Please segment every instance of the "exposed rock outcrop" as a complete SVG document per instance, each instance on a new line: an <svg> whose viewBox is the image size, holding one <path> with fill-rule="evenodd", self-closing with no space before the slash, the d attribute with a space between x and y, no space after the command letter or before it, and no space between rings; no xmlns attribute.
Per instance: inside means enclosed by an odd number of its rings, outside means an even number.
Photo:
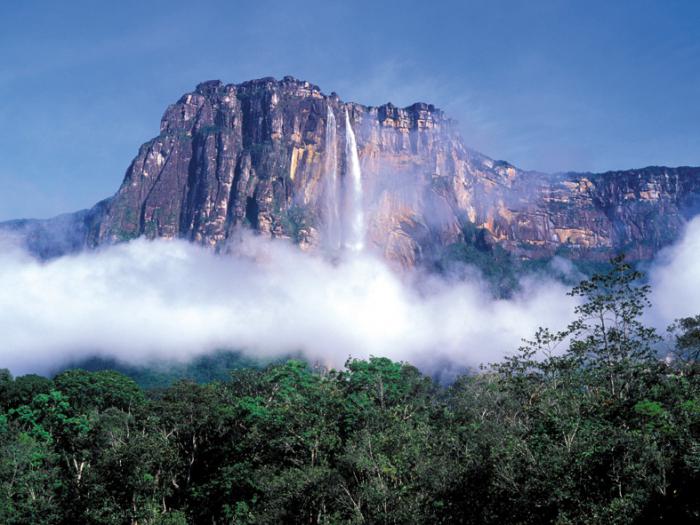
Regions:
<svg viewBox="0 0 700 525"><path fill-rule="evenodd" d="M326 95L310 83L287 77L280 81L267 78L227 86L218 81L204 82L165 111L159 135L141 147L116 195L91 211L77 234L88 247L140 237L178 237L217 247L242 228L251 228L265 236L292 239L307 250L319 246L328 106L339 116L347 109L357 140L365 194L369 246L399 266L409 267L432 257L447 245L464 240L464 228L480 228L485 240L523 258L545 258L562 251L575 258L603 259L622 249L635 259L647 258L677 237L685 221L700 209L700 168L674 168L656 167L600 174L545 174L522 171L506 163L493 160L465 147L454 122L432 105L418 103L402 109L389 104L374 108L342 101L335 93ZM344 141L345 130L338 118L337 140ZM343 173L346 160L339 147L339 172Z"/></svg>

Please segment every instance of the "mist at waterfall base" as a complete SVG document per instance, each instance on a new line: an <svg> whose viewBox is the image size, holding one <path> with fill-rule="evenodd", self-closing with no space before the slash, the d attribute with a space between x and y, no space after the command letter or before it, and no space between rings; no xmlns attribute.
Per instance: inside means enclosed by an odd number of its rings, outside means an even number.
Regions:
<svg viewBox="0 0 700 525"><path fill-rule="evenodd" d="M458 282L417 274L400 277L379 260L366 253L351 253L335 264L320 256L306 253L287 243L250 236L241 239L228 256L183 241L139 240L43 262L34 259L9 239L0 241L0 367L10 368L15 374L48 371L95 355L132 364L147 364L157 361L184 361L221 349L232 349L257 358L300 355L315 363L340 368L348 357L382 356L410 362L431 373L439 366L472 367L497 360L518 348L522 338L531 336L539 325L561 329L572 316L573 300L565 294L568 287L554 280L524 276L520 289L512 299L494 299L477 276ZM661 329L675 317L700 313L700 271L695 259L700 247L700 218L689 224L685 237L649 269L654 290L652 320Z"/></svg>
<svg viewBox="0 0 700 525"><path fill-rule="evenodd" d="M553 282L526 282L523 291L511 300L493 300L478 281L455 283L415 275L406 282L379 260L367 254L350 252L341 262L332 263L322 257L306 254L288 243L249 236L239 241L232 255L220 255L184 241L140 240L42 263L5 243L0 256L0 358L0 367L9 367L14 373L43 372L93 355L135 364L166 360L184 360L220 349L235 349L253 357L266 358L299 353L310 361L329 366L341 367L348 357L384 356L426 367L437 361L469 366L500 357L543 322L564 323L571 308L563 286Z"/></svg>
<svg viewBox="0 0 700 525"><path fill-rule="evenodd" d="M560 330L572 319L576 300L566 295L569 286L543 274L522 276L518 290L510 299L495 298L476 270L463 273L459 279L413 272L399 275L364 247L365 233L361 167L349 115L345 112L344 171L339 170L336 119L329 106L327 116L324 196L321 203L323 217L321 249L310 254L287 242L244 233L221 254L183 240L137 240L41 262L23 250L20 238L0 237L0 368L9 368L14 373L48 373L68 364L98 357L134 365L181 362L221 350L234 350L259 360L299 354L310 362L340 368L349 357L381 356L412 363L430 374L451 368L464 369L499 360L514 350L541 325ZM700 314L700 271L694 256L700 252L700 217L689 224L685 237L675 246L663 252L649 272L657 305L648 318L661 329L676 317ZM570 262L557 258L550 263L551 276L573 271Z"/></svg>

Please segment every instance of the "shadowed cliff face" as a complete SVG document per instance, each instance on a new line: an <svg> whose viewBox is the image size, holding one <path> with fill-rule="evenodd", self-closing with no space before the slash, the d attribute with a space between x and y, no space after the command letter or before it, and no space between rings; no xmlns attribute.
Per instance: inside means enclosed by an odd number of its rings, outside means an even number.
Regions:
<svg viewBox="0 0 700 525"><path fill-rule="evenodd" d="M678 237L684 222L698 210L700 202L700 168L651 168L601 174L545 174L522 171L504 162L495 161L466 148L456 130L455 123L431 105L418 103L404 109L388 104L377 108L342 102L335 94L325 95L312 84L287 77L281 81L268 78L232 85L215 81L203 83L166 110L161 123L161 134L141 147L116 195L93 210L88 221L78 219L87 245L92 246L140 237L179 237L219 248L241 228L252 228L264 236L291 239L307 250L321 246L324 183L326 172L328 106L336 116L337 173L346 174L344 111L348 112L356 137L362 172L368 249L381 253L396 266L409 267L436 258L444 247L465 240L465 231L477 230L483 243L500 246L522 258L545 258L561 252L575 258L604 259L620 249L637 259L647 258Z"/></svg>

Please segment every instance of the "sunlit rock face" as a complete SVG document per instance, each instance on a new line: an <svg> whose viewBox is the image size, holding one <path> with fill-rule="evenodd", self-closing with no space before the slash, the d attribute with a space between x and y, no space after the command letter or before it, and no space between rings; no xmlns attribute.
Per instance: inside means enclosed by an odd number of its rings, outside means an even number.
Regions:
<svg viewBox="0 0 700 525"><path fill-rule="evenodd" d="M593 174L577 174L543 175L518 172L511 185L501 191L504 199L490 210L494 217L492 225L487 218L485 226L508 250L528 258L541 258L558 252L578 258L604 259L617 252L625 252L631 259L646 259L652 257L657 251L677 238L685 222L700 210L700 168L679 168L649 167L643 169Z"/></svg>
<svg viewBox="0 0 700 525"><path fill-rule="evenodd" d="M444 247L465 240L465 230L478 231L484 243L498 245L522 258L545 258L561 252L575 258L603 259L622 249L634 258L647 258L677 237L685 221L700 208L700 168L652 168L600 174L545 174L522 171L506 163L493 160L465 147L455 123L432 105L420 103L401 109L389 104L374 108L343 101L335 94L326 95L310 83L287 77L280 81L270 78L225 85L218 81L205 82L165 110L159 135L141 147L116 195L92 211L89 223L82 225L88 247L144 236L187 239L217 248L246 228L268 237L290 239L309 251L322 249L325 176L329 176L327 139L334 136L337 174L342 179L348 175L344 111L356 136L361 169L366 235L365 249L381 254L396 267L412 267L437 256ZM337 121L335 133L328 133L329 107Z"/></svg>
<svg viewBox="0 0 700 525"><path fill-rule="evenodd" d="M221 245L240 228L251 228L265 236L292 239L304 248L318 248L322 229L324 178L329 175L326 161L328 107L339 117L336 131L338 172L345 178L349 172L344 113L346 109L357 140L362 173L368 249L377 251L402 266L412 266L428 246L458 241L471 201L469 195L458 195L453 188L461 188L461 183L474 184L469 155L455 131L455 125L442 112L424 103L401 109L393 106L369 107L343 102L334 94L327 96L314 85L287 77L283 80L263 79L236 85L224 85L218 81L203 83L166 110L161 123L161 135L143 145L127 172L125 179L89 240L92 244L119 241L143 235L151 237L182 237L213 246Z"/></svg>

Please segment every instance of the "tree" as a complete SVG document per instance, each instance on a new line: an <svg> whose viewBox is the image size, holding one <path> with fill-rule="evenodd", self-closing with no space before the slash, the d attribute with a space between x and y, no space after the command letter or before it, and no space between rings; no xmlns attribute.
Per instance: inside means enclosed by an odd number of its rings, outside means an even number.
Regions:
<svg viewBox="0 0 700 525"><path fill-rule="evenodd" d="M667 330L672 337L674 345L674 356L682 365L687 367L691 370L697 371L698 364L700 363L700 315L677 319Z"/></svg>
<svg viewBox="0 0 700 525"><path fill-rule="evenodd" d="M13 380L11 374L6 370L2 375L0 382L0 406L6 409L17 406L30 404L36 395L41 394L48 394L54 387L53 383L50 379L34 374L30 374L18 377Z"/></svg>
<svg viewBox="0 0 700 525"><path fill-rule="evenodd" d="M639 284L644 275L635 270L620 256L611 260L611 270L604 274L597 274L573 288L569 295L582 298L584 302L574 309L579 318L572 323L563 336L571 339L569 353L587 367L593 373L601 374L606 377L608 395L622 399L629 394L638 374L647 372L659 363L655 346L661 340L655 330L642 324L641 318L646 308L650 306L649 298L650 288L648 284Z"/></svg>
<svg viewBox="0 0 700 525"><path fill-rule="evenodd" d="M145 401L144 393L133 380L118 372L112 371L104 371L90 372L78 369L61 372L53 380L54 387L65 395L76 409L81 411L94 410L100 411L113 407L128 412Z"/></svg>

